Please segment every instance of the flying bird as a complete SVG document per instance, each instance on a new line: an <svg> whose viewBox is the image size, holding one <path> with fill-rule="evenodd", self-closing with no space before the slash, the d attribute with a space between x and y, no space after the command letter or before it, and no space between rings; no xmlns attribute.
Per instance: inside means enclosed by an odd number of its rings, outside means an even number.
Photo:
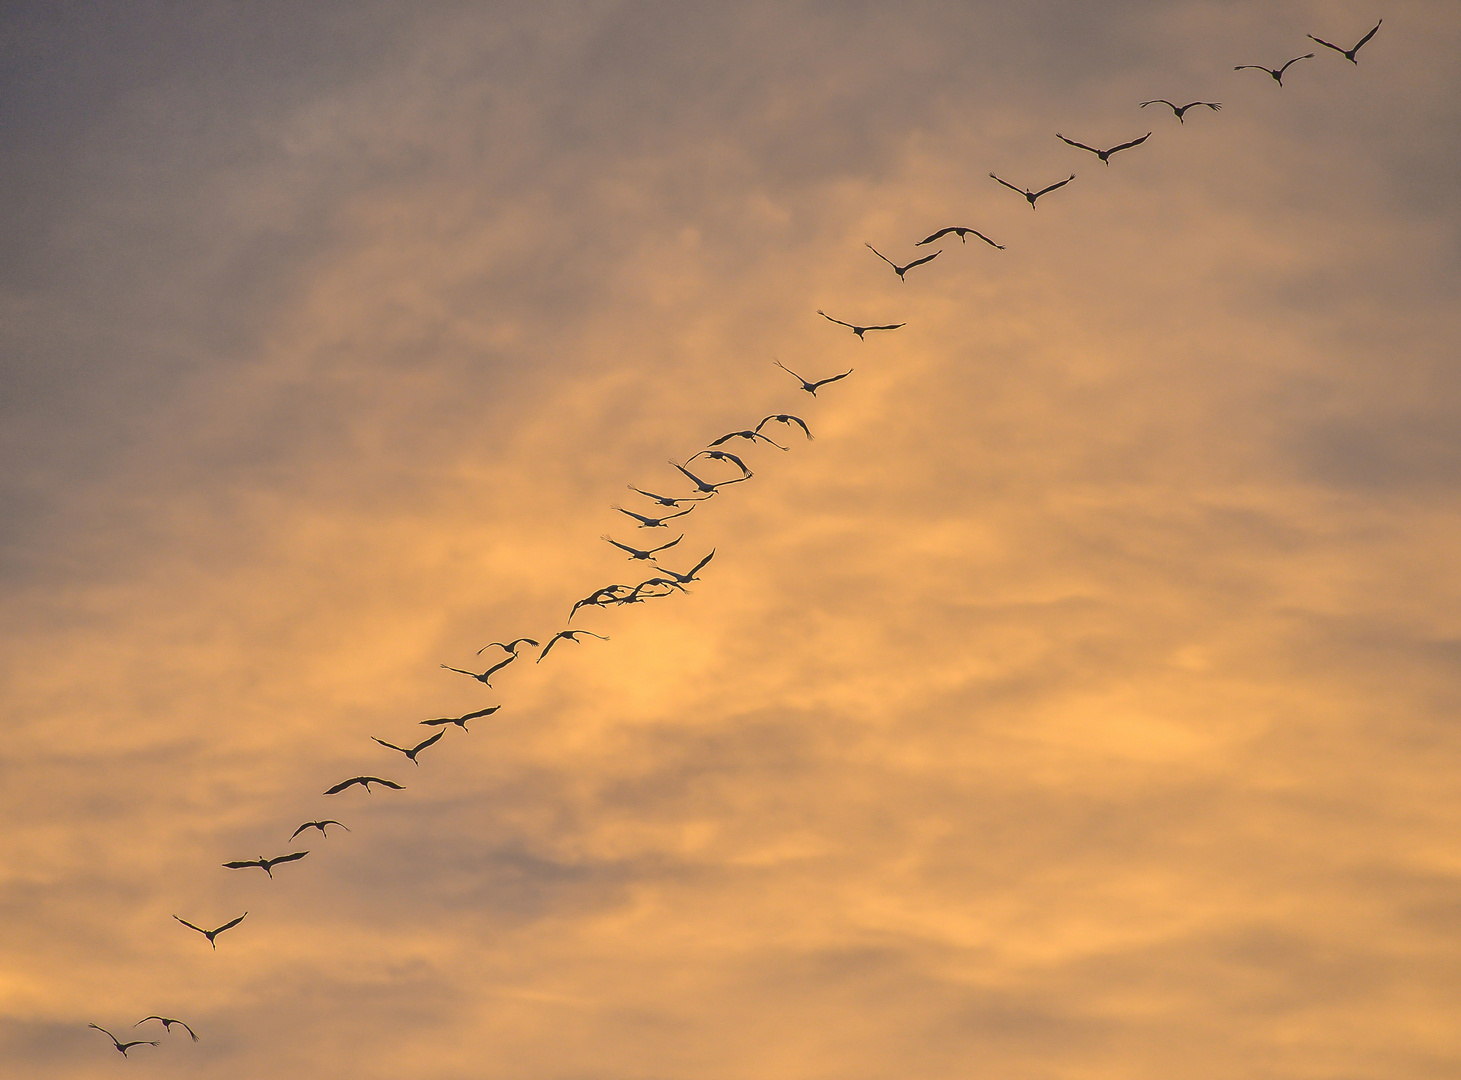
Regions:
<svg viewBox="0 0 1461 1080"><path fill-rule="evenodd" d="M429 726L456 725L464 731L468 731L467 722L473 719L493 714L501 708L501 705L491 707L459 717L451 718L439 718L420 721L419 724Z"/></svg>
<svg viewBox="0 0 1461 1080"><path fill-rule="evenodd" d="M734 438L742 438L753 442L758 439L766 442L785 452L788 448L759 433L759 429L755 430L749 429L726 434L708 444L712 447L721 445Z"/></svg>
<svg viewBox="0 0 1461 1080"><path fill-rule="evenodd" d="M714 495L718 488L732 484L743 482L750 477L744 476L727 481L712 484L695 475L682 465L672 460L668 462L694 483L699 491Z"/></svg>
<svg viewBox="0 0 1461 1080"><path fill-rule="evenodd" d="M1109 158L1114 153L1140 145L1148 139L1153 132L1148 132L1146 135L1131 141L1103 150L1069 139L1058 133L1057 138L1071 146L1083 149L1093 153L1104 163L1109 167Z"/></svg>
<svg viewBox="0 0 1461 1080"><path fill-rule="evenodd" d="M654 553L665 550L678 544L683 538L683 534L667 544L651 549L645 550L637 549L613 540L607 534L603 534L600 538L621 549L630 553L630 560L653 560Z"/></svg>
<svg viewBox="0 0 1461 1080"><path fill-rule="evenodd" d="M1311 53L1291 59L1278 69L1272 69L1259 65L1244 65L1236 66L1234 70L1254 69L1266 72L1282 87L1283 83L1283 75L1292 64L1304 59L1312 58L1316 55Z"/></svg>
<svg viewBox="0 0 1461 1080"><path fill-rule="evenodd" d="M899 278L906 284L905 274L909 270L917 266L931 261L940 255L942 251L937 251L925 257L913 261L905 265L900 266L879 252L869 243L864 244L879 258L890 265L895 271Z"/></svg>
<svg viewBox="0 0 1461 1080"><path fill-rule="evenodd" d="M238 917L212 930L206 930L175 915L173 917L182 924L202 934L216 950L216 936L238 925L247 916L247 911Z"/></svg>
<svg viewBox="0 0 1461 1080"><path fill-rule="evenodd" d="M699 497L668 497L645 491L633 485L627 485L628 488L646 497L663 506L674 509L682 502L696 502L703 501L711 496L703 495Z"/></svg>
<svg viewBox="0 0 1461 1080"><path fill-rule="evenodd" d="M713 557L715 553L715 548L709 553L686 574L681 574L663 567L660 568L664 573L675 579L677 583L684 585L699 580L697 574Z"/></svg>
<svg viewBox="0 0 1461 1080"><path fill-rule="evenodd" d="M110 1032L91 1022L88 1026L103 1032L112 1040L116 1049L126 1057L129 1049L138 1045L149 1045L156 1046L160 1044L156 1041L144 1040L136 1040L123 1043L114 1035Z"/></svg>
<svg viewBox="0 0 1461 1080"><path fill-rule="evenodd" d="M689 514L694 507L677 513L655 518L650 517L627 510L617 504L612 504L611 508L638 520L641 528L651 528L666 527L665 522Z"/></svg>
<svg viewBox="0 0 1461 1080"><path fill-rule="evenodd" d="M151 1015L138 1021L134 1026L139 1026L140 1024L149 1020L159 1020L164 1024L165 1030L170 1034L171 1025L178 1024L187 1031L194 1043L199 1041L198 1037L191 1027L184 1022L175 1018L168 1018L156 1015Z"/></svg>
<svg viewBox="0 0 1461 1080"><path fill-rule="evenodd" d="M375 737L371 739L383 746L402 753L415 764L419 766L417 756L422 750L440 740L444 734L444 730L438 732L411 748L404 748Z"/></svg>
<svg viewBox="0 0 1461 1080"><path fill-rule="evenodd" d="M858 326L829 316L819 308L817 313L832 322L847 327L852 330L859 339L865 341L864 333L873 330L891 330L903 327L907 323Z"/></svg>
<svg viewBox="0 0 1461 1080"><path fill-rule="evenodd" d="M774 414L764 418L756 427L757 433L767 423L775 421L790 426L794 424L801 428L809 441L815 439L806 424L801 418L788 414Z"/></svg>
<svg viewBox="0 0 1461 1080"><path fill-rule="evenodd" d="M272 868L281 863L296 861L306 856L310 852L304 851L268 859L261 856L257 860L241 861L233 861L222 864L225 868L238 869L256 867L263 869L272 880Z"/></svg>
<svg viewBox="0 0 1461 1080"><path fill-rule="evenodd" d="M612 603L622 602L621 593L627 594L633 591L630 586L619 584L613 584L594 591L588 596L576 602L570 610L569 622L579 609L586 606L606 606Z"/></svg>
<svg viewBox="0 0 1461 1080"><path fill-rule="evenodd" d="M801 389L815 396L818 388L825 385L845 378L856 369L850 369L845 373L814 382L808 381L776 360L774 364L791 374L801 382Z"/></svg>
<svg viewBox="0 0 1461 1080"><path fill-rule="evenodd" d="M1357 65L1356 54L1377 32L1383 20L1382 18L1359 42L1350 49L1346 49L1311 34L1306 34L1310 39L1339 53L1351 62Z"/></svg>
<svg viewBox="0 0 1461 1080"><path fill-rule="evenodd" d="M327 795L332 795L343 791L353 785L360 784L370 793L370 783L376 783L395 790L402 790L404 786L388 780L372 776L356 776L333 786L322 794Z"/></svg>
<svg viewBox="0 0 1461 1080"><path fill-rule="evenodd" d="M636 585L630 593L618 602L626 604L643 602L644 598L642 594L645 589L656 586L665 586L667 591L646 594L651 598L659 598L669 596L673 590L685 591L683 585L673 579L661 577L653 577Z"/></svg>
<svg viewBox="0 0 1461 1080"><path fill-rule="evenodd" d="M1003 180L991 171L990 176L1002 185L1021 194L1029 203L1033 210L1039 197L1066 185L1076 177L1072 174L1066 179L1050 185L1037 192L1029 189L1020 188Z"/></svg>
<svg viewBox="0 0 1461 1080"><path fill-rule="evenodd" d="M688 460L692 461L701 456L706 456L713 460L724 461L729 461L741 469L744 478L748 478L753 475L751 470L746 466L741 458L734 454L724 451L707 449L698 452Z"/></svg>
<svg viewBox="0 0 1461 1080"><path fill-rule="evenodd" d="M537 662L541 662L557 642L565 639L574 643L579 643L575 635L586 634L605 641L610 640L607 636L580 629L581 630L567 630L557 633L542 650Z"/></svg>
<svg viewBox="0 0 1461 1080"><path fill-rule="evenodd" d="M1204 106L1216 111L1221 109L1221 103L1200 101L1195 101L1179 106L1166 99L1154 99L1140 103L1140 107L1145 107L1149 105L1159 103L1168 105L1180 123L1185 123L1184 118L1185 112L1193 107Z"/></svg>
<svg viewBox="0 0 1461 1080"><path fill-rule="evenodd" d="M298 827L289 839L291 840L307 829L312 828L316 829L326 836L328 835L326 826L333 824L339 826L347 831L351 831L340 822L332 819L324 819L326 820L313 821L307 822Z"/></svg>
<svg viewBox="0 0 1461 1080"><path fill-rule="evenodd" d="M516 652L511 652L505 660L489 668L480 674L462 669L458 669L445 664L440 664L442 668L467 675L486 686L490 687L490 677L498 671L514 662L518 657Z"/></svg>
<svg viewBox="0 0 1461 1080"><path fill-rule="evenodd" d="M970 234L974 235L996 249L1005 250L1004 245L997 244L990 238L978 231L971 228L957 226L944 228L917 242L914 246L922 246L936 241L949 234L957 234L962 243L966 243L966 235Z"/></svg>
<svg viewBox="0 0 1461 1080"><path fill-rule="evenodd" d="M477 655L489 648L494 647L498 647L503 649L515 657L519 646L525 643L537 647L540 643L533 639L525 637L521 637L508 642L492 642L477 651Z"/></svg>

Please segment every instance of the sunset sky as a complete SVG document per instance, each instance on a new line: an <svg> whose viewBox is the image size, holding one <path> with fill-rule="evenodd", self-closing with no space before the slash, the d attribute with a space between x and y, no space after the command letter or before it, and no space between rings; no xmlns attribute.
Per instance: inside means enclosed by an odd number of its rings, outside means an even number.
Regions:
<svg viewBox="0 0 1461 1080"><path fill-rule="evenodd" d="M395 3L360 0L19 1L0 13L0 398L4 736L0 749L0 1074L63 1080L119 1076L260 1080L1454 1080L1461 1071L1461 12L1455 0ZM754 472L665 529L641 529L612 507L654 513L627 485L688 496L674 462L779 412L803 417L815 439L773 421L768 444L727 443ZM716 552L686 594L566 617L575 599L655 573L599 538L645 547L683 535L661 563L681 573ZM525 654L485 686L447 670L495 663L491 642L571 626L609 636ZM219 864L309 850L274 876ZM979 229L1006 249L977 240L914 244L951 224ZM1350 45L1383 18L1355 65L1304 35ZM1077 174L1033 208L990 175L1036 189ZM89 1023L150 1041L123 1060ZM406 787L320 795L362 772ZM1152 136L1105 164L1055 134L1100 147ZM214 948L172 916L212 928L248 911ZM860 340L817 311L851 322L907 324ZM464 730L417 723L502 705ZM853 372L810 397L774 360L811 379ZM942 250L901 282L867 244L900 263ZM438 730L416 766L370 738L410 746ZM1177 118L1149 98L1221 102ZM152 1013L185 1019L202 1041L146 1023ZM702 457L689 468L721 481L738 470ZM1308 53L1278 84L1256 70ZM322 817L347 831L289 833Z"/></svg>

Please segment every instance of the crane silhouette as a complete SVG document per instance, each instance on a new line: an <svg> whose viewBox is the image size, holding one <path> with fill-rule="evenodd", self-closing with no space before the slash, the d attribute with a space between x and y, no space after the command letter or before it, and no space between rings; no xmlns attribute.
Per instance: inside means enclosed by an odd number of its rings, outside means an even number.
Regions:
<svg viewBox="0 0 1461 1080"><path fill-rule="evenodd" d="M1339 53L1352 63L1357 65L1356 54L1377 32L1383 20L1382 18L1359 42L1350 49L1346 49L1311 34L1306 34L1310 39Z"/></svg>
<svg viewBox="0 0 1461 1080"><path fill-rule="evenodd" d="M115 1047L125 1058L129 1049L138 1045L149 1045L156 1046L160 1044L156 1041L146 1040L135 1040L124 1043L109 1031L91 1022L88 1026L103 1032L112 1040Z"/></svg>
<svg viewBox="0 0 1461 1080"><path fill-rule="evenodd" d="M1110 155L1142 144L1153 134L1149 131L1146 135L1131 141L1103 150L1067 138L1056 132L1056 137L1069 145L1086 150L1093 153L1104 163L1109 166Z"/></svg>
<svg viewBox="0 0 1461 1080"><path fill-rule="evenodd" d="M966 235L971 234L976 236L991 246L999 250L1005 250L1004 246L997 243L982 233L969 227L955 226L941 229L920 241L916 242L915 246L921 246L932 243L949 234L957 234L962 243L966 243Z"/></svg>
<svg viewBox="0 0 1461 1080"><path fill-rule="evenodd" d="M901 266L886 257L870 244L865 242L865 246L869 248L876 256L893 268L900 280L906 284L905 274L908 270L931 261L940 255L942 251L937 251L927 256Z"/></svg>
<svg viewBox="0 0 1461 1080"><path fill-rule="evenodd" d="M438 732L409 749L385 741L375 737L370 737L382 746L395 750L405 755L414 765L418 765L417 756L421 751L439 741L444 736L444 730Z"/></svg>
<svg viewBox="0 0 1461 1080"><path fill-rule="evenodd" d="M271 880L272 878L272 868L278 864L300 860L310 852L304 851L272 858L260 857L256 860L227 862L221 865L227 868L234 869L257 867L264 870Z"/></svg>
<svg viewBox="0 0 1461 1080"><path fill-rule="evenodd" d="M1289 67L1303 59L1313 58L1315 54L1309 53L1291 59L1277 69L1268 68L1261 65L1243 65L1235 66L1234 70L1256 69L1266 72L1282 87L1283 83L1283 76Z"/></svg>
<svg viewBox="0 0 1461 1080"><path fill-rule="evenodd" d="M1184 118L1185 112L1194 107L1203 106L1215 111L1222 109L1222 103L1201 101L1195 101L1179 106L1166 99L1154 99L1140 103L1140 108L1159 103L1167 105L1173 112L1180 123L1185 123Z"/></svg>
<svg viewBox="0 0 1461 1080"><path fill-rule="evenodd" d="M1066 179L1050 185L1038 191L1018 187L1000 178L992 172L988 175L1002 185L1022 195L1029 203L1033 211L1039 198L1066 185L1076 177L1073 173Z"/></svg>
<svg viewBox="0 0 1461 1080"><path fill-rule="evenodd" d="M203 935L216 950L216 936L240 924L249 912L245 911L242 915L212 930L206 930L174 914L174 918L185 926L193 929Z"/></svg>
<svg viewBox="0 0 1461 1080"><path fill-rule="evenodd" d="M464 731L468 731L467 722L477 718L491 715L500 709L499 705L463 715L459 717L431 719L420 721L419 725L432 726L454 725L459 727Z"/></svg>

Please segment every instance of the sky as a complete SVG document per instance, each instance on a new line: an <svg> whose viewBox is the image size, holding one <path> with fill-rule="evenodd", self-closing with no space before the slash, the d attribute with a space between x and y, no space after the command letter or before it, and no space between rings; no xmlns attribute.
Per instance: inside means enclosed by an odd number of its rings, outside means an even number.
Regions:
<svg viewBox="0 0 1461 1080"><path fill-rule="evenodd" d="M1441 1080L1461 1073L1461 572L1461 9L1448 0L795 3L20 2L0 13L0 600L0 809L0 1060L25 1077L617 1080L1158 1080ZM807 422L726 444L754 472L663 529L636 528L652 493L692 493L671 463L782 412ZM646 548L684 535L659 563L681 573L715 552L685 593L567 616L574 600L655 573L600 538ZM481 671L508 637L547 638L570 625L609 637L525 652L486 687L440 665ZM273 876L221 863L308 850ZM1355 65L1304 35L1350 45L1383 18ZM1076 178L1032 207L989 173L1026 188ZM951 224L981 230L984 241L915 243ZM320 793L360 773L404 788ZM1055 135L1105 148L1146 135L1105 164ZM173 918L212 928L248 912L216 947ZM1312 50L1279 84L1238 64L1276 65ZM900 262L940 251L901 281L865 244ZM466 730L419 724L497 705ZM850 322L907 324L858 338L817 311ZM811 397L775 361L812 380L852 371ZM92 1023L145 1044L121 1059ZM1156 98L1221 102L1175 118ZM409 747L437 730L415 765L372 737ZM726 481L737 468L700 457L691 471Z"/></svg>

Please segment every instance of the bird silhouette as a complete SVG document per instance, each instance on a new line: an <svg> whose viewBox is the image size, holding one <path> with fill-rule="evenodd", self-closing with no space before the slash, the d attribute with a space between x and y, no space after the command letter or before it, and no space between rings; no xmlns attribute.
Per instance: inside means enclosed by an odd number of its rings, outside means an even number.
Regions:
<svg viewBox="0 0 1461 1080"><path fill-rule="evenodd" d="M801 428L809 441L815 439L805 422L799 417L789 414L774 414L764 418L756 427L757 433L765 424L775 421L790 426L794 424Z"/></svg>
<svg viewBox="0 0 1461 1080"><path fill-rule="evenodd" d="M1042 196L1066 185L1076 177L1073 173L1066 179L1050 185L1038 191L1018 187L1003 180L992 172L988 175L1002 185L1021 194L1029 203L1033 210L1038 199Z"/></svg>
<svg viewBox="0 0 1461 1080"><path fill-rule="evenodd" d="M716 461L728 461L736 465L741 471L745 479L753 475L752 471L746 466L742 459L733 453L718 450L708 449L696 453L688 460L692 461L699 457L704 456Z"/></svg>
<svg viewBox="0 0 1461 1080"><path fill-rule="evenodd" d="M757 439L764 441L777 448L786 451L788 448L759 433L759 429L755 430L747 429L740 431L728 433L712 441L709 446L713 447L721 445L734 438L742 438L754 443Z"/></svg>
<svg viewBox="0 0 1461 1080"><path fill-rule="evenodd" d="M633 485L626 485L629 489L649 498L658 504L672 509L677 508L680 503L685 502L695 503L707 499L711 495L704 495L697 497L669 497L642 490Z"/></svg>
<svg viewBox="0 0 1461 1080"><path fill-rule="evenodd" d="M1295 63L1304 59L1313 58L1315 54L1310 53L1293 58L1277 69L1272 69L1259 65L1243 65L1235 66L1234 70L1254 69L1266 72L1282 87L1283 83L1283 76L1287 69Z"/></svg>
<svg viewBox="0 0 1461 1080"><path fill-rule="evenodd" d="M331 819L325 819L323 820L313 821L307 822L299 826L294 832L289 839L291 840L307 829L312 828L317 829L322 835L327 836L327 826L333 824L339 826L347 831L351 831L339 821Z"/></svg>
<svg viewBox="0 0 1461 1080"><path fill-rule="evenodd" d="M542 661L557 642L561 640L567 640L575 643L579 643L576 635L587 634L604 641L611 640L607 636L580 629L581 630L567 630L557 633L547 644L543 649L538 659L538 664Z"/></svg>
<svg viewBox="0 0 1461 1080"><path fill-rule="evenodd" d="M490 677L499 671L517 660L518 656L516 652L511 652L506 659L481 673L477 673L462 669L458 669L445 664L440 664L442 668L467 675L486 686L490 687Z"/></svg>
<svg viewBox="0 0 1461 1080"><path fill-rule="evenodd" d="M1359 42L1350 49L1346 49L1311 34L1306 34L1310 39L1339 53L1352 63L1357 65L1356 54L1377 32L1383 20L1382 18Z"/></svg>
<svg viewBox="0 0 1461 1080"><path fill-rule="evenodd" d="M116 1049L126 1058L128 1049L138 1045L149 1045L156 1046L160 1044L156 1041L144 1040L135 1040L124 1043L109 1031L91 1022L88 1026L103 1032L112 1040Z"/></svg>
<svg viewBox="0 0 1461 1080"><path fill-rule="evenodd" d="M870 244L865 242L865 246L869 248L875 255L894 269L900 280L906 284L905 273L915 267L931 261L940 255L942 251L937 251L927 256L901 266L886 257Z"/></svg>
<svg viewBox="0 0 1461 1080"><path fill-rule="evenodd" d="M1180 123L1185 123L1184 118L1185 112L1193 107L1204 106L1216 111L1221 109L1222 105L1216 102L1195 101L1179 106L1166 99L1153 99L1141 103L1140 107L1145 107L1152 104L1164 104L1169 106Z"/></svg>
<svg viewBox="0 0 1461 1080"><path fill-rule="evenodd" d="M712 484L699 477L677 462L670 459L669 463L694 483L699 491L713 495L719 488L733 484L743 482L750 477L743 476L730 480Z"/></svg>
<svg viewBox="0 0 1461 1080"><path fill-rule="evenodd" d="M660 570L682 585L699 580L698 573L713 557L716 549L714 549L708 554L687 573L681 574L662 566Z"/></svg>
<svg viewBox="0 0 1461 1080"><path fill-rule="evenodd" d="M617 504L612 504L611 508L638 520L641 528L653 528L666 527L665 522L689 514L694 507L676 513L656 518L650 517L625 509Z"/></svg>
<svg viewBox="0 0 1461 1080"><path fill-rule="evenodd" d="M597 606L601 607L621 602L621 594L628 594L633 591L629 585L613 584L594 591L588 596L574 603L568 619L569 622L580 608L588 606Z"/></svg>
<svg viewBox="0 0 1461 1080"><path fill-rule="evenodd" d="M865 341L864 334L869 331L876 330L892 330L903 327L907 323L858 326L829 316L819 308L817 313L832 322L847 327L852 330L859 339Z"/></svg>
<svg viewBox="0 0 1461 1080"><path fill-rule="evenodd" d="M139 1026L140 1024L149 1020L160 1020L164 1025L165 1031L169 1033L172 1025L177 1024L184 1028L190 1036L193 1042L198 1042L199 1038L190 1026L184 1022L175 1018L168 1018L156 1015L151 1015L138 1021L134 1026Z"/></svg>
<svg viewBox="0 0 1461 1080"><path fill-rule="evenodd" d="M1146 135L1131 141L1103 150L1067 138L1056 132L1056 137L1069 145L1086 150L1093 153L1104 163L1109 167L1110 156L1120 151L1140 145L1148 139L1153 132L1148 132Z"/></svg>
<svg viewBox="0 0 1461 1080"><path fill-rule="evenodd" d="M281 863L296 861L306 856L310 852L304 851L267 859L262 856L255 860L243 861L233 861L222 864L225 868L238 869L256 867L263 869L272 880L272 868Z"/></svg>
<svg viewBox="0 0 1461 1080"><path fill-rule="evenodd" d="M654 554L660 551L665 550L676 545L683 539L683 535L668 543L652 549L645 550L637 549L613 540L607 534L603 534L600 538L630 554L630 560L646 560L653 561Z"/></svg>
<svg viewBox="0 0 1461 1080"><path fill-rule="evenodd" d="M847 372L814 382L809 381L776 360L774 364L791 374L801 382L801 389L815 396L818 388L825 385L845 378L856 369L851 369Z"/></svg>
<svg viewBox="0 0 1461 1080"><path fill-rule="evenodd" d="M440 740L444 734L444 730L438 732L409 749L385 741L375 737L371 739L383 746L403 753L414 764L419 766L417 756L422 750Z"/></svg>
<svg viewBox="0 0 1461 1080"><path fill-rule="evenodd" d="M660 598L668 596L675 591L685 592L682 584L670 578L660 577L653 577L636 585L627 595L617 602L624 604L642 603L646 595L644 591L652 587L664 586L667 591L647 593L648 598Z"/></svg>
<svg viewBox="0 0 1461 1080"><path fill-rule="evenodd" d="M433 726L454 725L460 727L463 731L467 731L467 721L492 714L501 709L501 705L466 714L460 717L431 719L420 721L419 724L427 726Z"/></svg>
<svg viewBox="0 0 1461 1080"><path fill-rule="evenodd" d="M238 917L212 930L206 930L176 915L172 916L182 924L202 934L216 950L216 936L238 925L247 916L247 911Z"/></svg>
<svg viewBox="0 0 1461 1080"><path fill-rule="evenodd" d="M488 648L494 647L498 647L515 656L519 646L525 643L537 647L540 643L533 639L525 637L521 637L508 642L492 642L478 650L476 656Z"/></svg>
<svg viewBox="0 0 1461 1080"><path fill-rule="evenodd" d="M1005 250L1004 245L998 244L988 237L980 232L971 228L956 226L941 229L918 242L914 246L922 246L936 241L949 234L957 234L962 243L966 243L966 235L971 234L976 236L991 246L999 250Z"/></svg>
<svg viewBox="0 0 1461 1080"><path fill-rule="evenodd" d="M372 776L356 776L333 786L322 794L327 795L333 795L339 793L352 786L358 784L364 787L369 794L370 791L370 783L376 783L395 790L403 790L403 786L392 781Z"/></svg>

